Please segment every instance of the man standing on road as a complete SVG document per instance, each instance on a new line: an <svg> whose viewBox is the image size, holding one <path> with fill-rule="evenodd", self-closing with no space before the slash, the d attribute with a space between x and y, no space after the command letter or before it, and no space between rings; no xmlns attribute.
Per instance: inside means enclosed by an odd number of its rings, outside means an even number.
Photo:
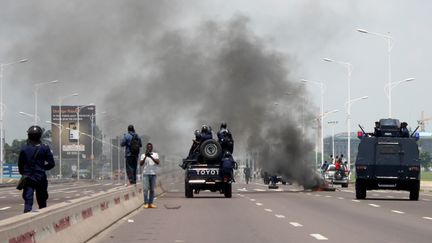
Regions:
<svg viewBox="0 0 432 243"><path fill-rule="evenodd" d="M159 157L157 153L153 152L153 146L151 143L147 143L145 153L141 155L140 161L140 165L143 166L142 172L143 172L144 196L144 208L156 208L156 205L153 203L155 194L156 176L160 162Z"/></svg>
<svg viewBox="0 0 432 243"><path fill-rule="evenodd" d="M247 164L245 168L244 167L244 172L246 183L247 184L248 184L251 177L251 171L250 166L249 168Z"/></svg>
<svg viewBox="0 0 432 243"><path fill-rule="evenodd" d="M128 133L124 134L123 140L121 142L121 146L126 148L125 149L126 167L126 172L128 177L129 183L129 185L134 184L136 184L137 171L138 155L139 157L140 148L142 147L142 143L140 137L135 132L134 126L129 124L128 129Z"/></svg>
<svg viewBox="0 0 432 243"><path fill-rule="evenodd" d="M25 202L24 205L24 213L32 211L34 192L36 192L36 197L39 208L40 209L47 207L48 191L48 183L45 171L53 168L55 164L52 153L49 146L41 143L42 129L38 126L34 125L27 130L28 138L27 142L21 149L18 161L19 173L26 177L23 189L23 193L22 196Z"/></svg>

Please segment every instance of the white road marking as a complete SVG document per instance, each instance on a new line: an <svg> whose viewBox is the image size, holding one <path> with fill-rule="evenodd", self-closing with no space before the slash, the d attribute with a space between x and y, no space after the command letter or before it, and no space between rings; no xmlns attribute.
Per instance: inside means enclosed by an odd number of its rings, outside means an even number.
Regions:
<svg viewBox="0 0 432 243"><path fill-rule="evenodd" d="M280 218L285 218L285 216L283 215L276 214L275 217Z"/></svg>
<svg viewBox="0 0 432 243"><path fill-rule="evenodd" d="M424 201L432 201L429 199L421 199Z"/></svg>
<svg viewBox="0 0 432 243"><path fill-rule="evenodd" d="M272 212L272 210L270 209L263 209L268 212Z"/></svg>
<svg viewBox="0 0 432 243"><path fill-rule="evenodd" d="M399 214L404 214L404 212L396 210L390 210L393 212Z"/></svg>
<svg viewBox="0 0 432 243"><path fill-rule="evenodd" d="M337 199L340 199L341 200L345 198L341 197L337 197Z"/></svg>
<svg viewBox="0 0 432 243"><path fill-rule="evenodd" d="M376 207L376 208L380 207L380 205L374 204L368 204L369 206Z"/></svg>
<svg viewBox="0 0 432 243"><path fill-rule="evenodd" d="M56 198L52 200L57 201L61 199L59 198Z"/></svg>
<svg viewBox="0 0 432 243"><path fill-rule="evenodd" d="M290 222L291 225L295 227L302 227L303 225L299 223L295 222Z"/></svg>
<svg viewBox="0 0 432 243"><path fill-rule="evenodd" d="M306 193L306 195L313 195L310 193Z"/></svg>
<svg viewBox="0 0 432 243"><path fill-rule="evenodd" d="M7 198L5 196L1 196L0 199Z"/></svg>
<svg viewBox="0 0 432 243"><path fill-rule="evenodd" d="M316 194L313 196L320 197L322 196L320 194Z"/></svg>
<svg viewBox="0 0 432 243"><path fill-rule="evenodd" d="M134 220L132 219L128 219L128 223L134 223Z"/></svg>
<svg viewBox="0 0 432 243"><path fill-rule="evenodd" d="M245 188L236 189L239 191L245 191L243 192L249 191Z"/></svg>
<svg viewBox="0 0 432 243"><path fill-rule="evenodd" d="M423 217L423 219L432 220L432 217Z"/></svg>
<svg viewBox="0 0 432 243"><path fill-rule="evenodd" d="M372 196L378 197L380 195L378 194L372 194Z"/></svg>
<svg viewBox="0 0 432 243"><path fill-rule="evenodd" d="M8 209L12 207L2 207L4 208L0 208L0 211L3 211Z"/></svg>
<svg viewBox="0 0 432 243"><path fill-rule="evenodd" d="M114 183L106 183L108 184L104 184L104 186L112 185Z"/></svg>
<svg viewBox="0 0 432 243"><path fill-rule="evenodd" d="M360 202L360 200L351 200L354 202Z"/></svg>
<svg viewBox="0 0 432 243"><path fill-rule="evenodd" d="M263 189L256 188L252 190L254 190L260 192L266 191Z"/></svg>
<svg viewBox="0 0 432 243"><path fill-rule="evenodd" d="M252 201L253 202L257 200L255 199L250 199L250 201Z"/></svg>
<svg viewBox="0 0 432 243"><path fill-rule="evenodd" d="M74 191L70 191L64 192L65 194L76 193L77 191L75 189Z"/></svg>
<svg viewBox="0 0 432 243"><path fill-rule="evenodd" d="M324 196L327 198L331 198L333 196L328 195Z"/></svg>
<svg viewBox="0 0 432 243"><path fill-rule="evenodd" d="M386 198L394 198L394 196L388 195L387 194Z"/></svg>
<svg viewBox="0 0 432 243"><path fill-rule="evenodd" d="M310 236L311 236L318 240L327 240L329 239L320 234L310 234Z"/></svg>
<svg viewBox="0 0 432 243"><path fill-rule="evenodd" d="M257 206L262 206L264 204L260 203L256 203Z"/></svg>

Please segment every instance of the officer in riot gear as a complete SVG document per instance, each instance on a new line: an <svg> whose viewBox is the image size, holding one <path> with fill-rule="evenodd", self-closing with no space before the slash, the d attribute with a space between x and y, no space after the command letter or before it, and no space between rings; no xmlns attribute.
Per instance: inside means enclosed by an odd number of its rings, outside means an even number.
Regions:
<svg viewBox="0 0 432 243"><path fill-rule="evenodd" d="M22 196L24 200L24 213L32 211L34 192L36 192L36 198L39 208L39 209L47 207L48 191L48 183L46 173L47 170L51 170L55 165L52 153L48 145L42 143L41 139L43 132L42 128L36 125L29 127L27 132L28 138L26 144L21 149L18 161L19 172L25 179Z"/></svg>
<svg viewBox="0 0 432 243"><path fill-rule="evenodd" d="M220 129L217 134L218 140L222 148L222 150L223 152L228 151L232 154L234 149L234 141L231 133L227 128L227 124L226 122L222 122L220 128Z"/></svg>

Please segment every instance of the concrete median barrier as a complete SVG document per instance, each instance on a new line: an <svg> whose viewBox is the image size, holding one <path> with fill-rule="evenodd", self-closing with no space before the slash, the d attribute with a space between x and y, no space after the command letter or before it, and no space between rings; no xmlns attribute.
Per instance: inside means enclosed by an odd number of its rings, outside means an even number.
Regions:
<svg viewBox="0 0 432 243"><path fill-rule="evenodd" d="M5 243L56 242L66 243L85 242L117 221L143 205L143 191L142 184L138 184L131 186L114 188L105 192L56 204L52 206L33 212L20 215L0 221L0 243ZM159 181L156 191L159 196L164 192L163 185L163 181L170 176L171 172L166 172L159 175Z"/></svg>

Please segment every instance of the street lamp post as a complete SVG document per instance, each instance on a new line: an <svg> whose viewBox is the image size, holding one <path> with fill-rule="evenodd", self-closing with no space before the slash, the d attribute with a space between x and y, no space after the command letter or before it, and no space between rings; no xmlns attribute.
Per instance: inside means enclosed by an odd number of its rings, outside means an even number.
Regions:
<svg viewBox="0 0 432 243"><path fill-rule="evenodd" d="M324 58L324 61L337 63L338 64L344 66L347 70L348 77L347 84L348 82L347 99L347 137L348 135L347 144L347 152L348 150L347 157L348 165L350 165L350 160L351 142L350 144L351 136L351 88L350 90L351 82L352 66L351 64L347 62L339 61L327 58Z"/></svg>
<svg viewBox="0 0 432 243"><path fill-rule="evenodd" d="M324 106L323 102L324 96L324 92L325 86L323 82L309 81L311 80L302 79L301 81L304 83L311 83L315 84L319 86L321 91L321 104L320 113L322 116L323 112L323 108ZM324 154L324 150L323 139L324 141L323 134L323 121L322 117L320 117L321 121L321 164L325 163L324 162L324 157L323 152Z"/></svg>
<svg viewBox="0 0 432 243"><path fill-rule="evenodd" d="M38 109L38 103L37 94L38 90L41 86L50 84L54 84L59 82L58 80L54 80L52 81L44 82L35 84L34 87L34 99L35 106L34 110L35 118L34 124L37 125L37 118L36 120Z"/></svg>
<svg viewBox="0 0 432 243"><path fill-rule="evenodd" d="M37 121L39 120L40 122L40 118L33 114L31 114L24 112L20 111L19 114L29 117L32 119L35 119L33 120Z"/></svg>
<svg viewBox="0 0 432 243"><path fill-rule="evenodd" d="M95 104L91 103L90 104L82 106L77 106L77 128L78 132L77 143L77 179L79 182L80 178L80 148L79 150L80 144L80 113L82 109L89 106L93 106Z"/></svg>
<svg viewBox="0 0 432 243"><path fill-rule="evenodd" d="M327 123L332 125L332 155L334 159L335 153L334 138L334 131L335 125L339 122L337 121L330 121Z"/></svg>
<svg viewBox="0 0 432 243"><path fill-rule="evenodd" d="M3 117L3 113L4 113L3 109L3 105L1 105L0 108L0 183L4 182L3 181L3 173L4 153L4 140ZM8 66L20 63L23 63L28 61L28 59L23 59L18 61L7 63L0 63L0 104L4 104L3 101L3 72L5 67Z"/></svg>
<svg viewBox="0 0 432 243"><path fill-rule="evenodd" d="M415 78L409 78L402 80L388 84L383 89L388 91L386 93L389 100L389 113L391 116L392 112L392 89L401 84L406 82L410 82L415 80Z"/></svg>
<svg viewBox="0 0 432 243"><path fill-rule="evenodd" d="M386 39L387 43L388 61L388 84L387 84L390 88L391 84L391 53L393 46L394 40L392 36L374 32L371 32L364 29L357 29L358 32L365 34L369 34L381 37L382 38ZM391 99L389 99L389 117L390 119L392 115L391 112Z"/></svg>
<svg viewBox="0 0 432 243"><path fill-rule="evenodd" d="M74 93L72 94L60 97L59 98L59 122L60 126L58 126L59 131L58 138L59 148L58 146L59 158L59 177L62 178L62 136L63 126L61 125L62 123L62 101L66 98L79 96L79 93Z"/></svg>
<svg viewBox="0 0 432 243"><path fill-rule="evenodd" d="M347 155L347 159L348 167L350 170L351 162L351 148L350 144L351 145L350 141L351 137L350 127L349 126L348 133L348 138ZM351 104L357 101L361 100L368 99L368 96L363 96L358 98L352 99L345 103L347 105L348 109L351 109ZM349 117L348 115L347 119L351 120L351 113L349 113ZM350 175L349 176L350 178Z"/></svg>

